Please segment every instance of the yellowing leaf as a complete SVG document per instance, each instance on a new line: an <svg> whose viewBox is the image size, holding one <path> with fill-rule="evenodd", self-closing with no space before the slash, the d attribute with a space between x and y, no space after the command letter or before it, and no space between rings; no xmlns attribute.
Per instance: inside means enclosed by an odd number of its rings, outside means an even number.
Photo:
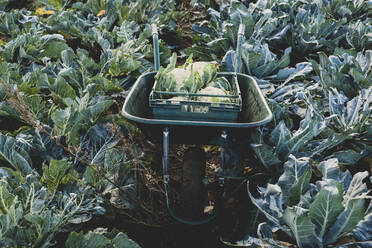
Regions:
<svg viewBox="0 0 372 248"><path fill-rule="evenodd" d="M58 33L62 35L66 40L70 38L70 35L69 34L64 32L65 31L59 30Z"/></svg>
<svg viewBox="0 0 372 248"><path fill-rule="evenodd" d="M36 9L35 13L37 16L52 15L56 13L52 10L45 10L45 6L41 7L37 9Z"/></svg>
<svg viewBox="0 0 372 248"><path fill-rule="evenodd" d="M99 13L97 15L97 17L99 17L106 14L106 11L104 10L103 10L99 11Z"/></svg>

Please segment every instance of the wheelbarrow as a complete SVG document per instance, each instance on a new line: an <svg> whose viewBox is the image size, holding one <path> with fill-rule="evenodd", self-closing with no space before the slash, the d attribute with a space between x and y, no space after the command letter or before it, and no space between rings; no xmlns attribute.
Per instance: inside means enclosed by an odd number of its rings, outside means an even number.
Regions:
<svg viewBox="0 0 372 248"><path fill-rule="evenodd" d="M219 72L217 76L223 76L227 78L236 77L240 89L242 100L242 110L238 113L237 122L231 122L212 121L204 120L200 121L190 120L177 120L170 118L159 119L154 117L149 101L149 96L155 82L155 76L160 66L158 34L156 25L152 25L155 71L146 73L140 76L131 89L126 99L122 109L122 113L128 120L136 125L145 135L149 139L156 143L162 143L163 149L162 161L163 169L163 179L165 190L168 209L171 216L176 220L182 223L192 225L199 225L204 224L215 218L217 210L214 209L212 214L197 221L183 218L179 216L172 210L170 200L170 185L169 162L168 156L170 144L216 145L221 147L220 152L220 170L224 171L225 163L225 151L228 140L234 137L240 137L249 135L250 131L256 127L263 125L271 121L272 117L272 113L258 85L253 77L239 73L241 69L241 56L242 44L244 40L244 25L240 24L239 29L235 60L235 64L236 72ZM191 184L200 186L182 189L189 197L188 201L196 205L200 205L204 200L200 198L198 187L202 187L203 173L199 173L205 166L205 162L202 155L198 149L190 149L184 157L184 162L183 173L188 175ZM225 176L218 176L218 183L221 193L225 183Z"/></svg>

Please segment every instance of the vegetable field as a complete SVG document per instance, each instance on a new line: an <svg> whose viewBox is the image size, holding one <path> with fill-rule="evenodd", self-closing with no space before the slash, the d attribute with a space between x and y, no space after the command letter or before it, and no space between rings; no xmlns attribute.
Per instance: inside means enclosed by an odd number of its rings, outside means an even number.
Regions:
<svg viewBox="0 0 372 248"><path fill-rule="evenodd" d="M372 247L372 0L282 0L232 1L137 0L0 0L0 247L157 247L161 248L186 247ZM271 122L235 139L231 148L226 150L228 168L219 169L219 147L203 146L207 162L205 186L208 190L206 209L215 205L214 191L219 177L226 177L226 184L220 216L205 225L189 226L178 223L168 213L162 176L161 145L149 141L138 128L122 116L121 110L129 91L140 75L154 70L154 56L151 23L158 26L161 68L158 74L159 88L184 90L172 80L189 73L187 63L210 62L202 78L187 81L189 92L225 94L233 91L223 77L212 86L203 89L197 82L210 83L217 73L215 67L224 72L236 72L235 58L239 24L245 24L245 40L242 46L242 73L253 76L264 95L273 114ZM173 207L182 211L182 160L186 145L171 145L170 161Z"/></svg>

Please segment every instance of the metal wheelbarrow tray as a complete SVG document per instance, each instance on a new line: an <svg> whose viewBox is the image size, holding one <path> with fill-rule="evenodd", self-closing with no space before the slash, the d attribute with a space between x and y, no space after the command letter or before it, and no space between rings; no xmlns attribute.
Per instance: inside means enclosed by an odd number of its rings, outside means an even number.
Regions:
<svg viewBox="0 0 372 248"><path fill-rule="evenodd" d="M122 114L129 120L135 123L145 134L150 140L161 141L163 128L169 128L170 132L170 143L198 144L219 144L217 136L223 131L227 132L232 136L242 136L247 134L251 128L257 127L265 124L271 121L272 115L263 95L256 82L252 77L240 73L236 73L242 97L242 111L239 112L237 122L190 121L186 120L154 119L152 115L152 111L148 101L155 79L156 72L151 72L143 75L137 80L128 95L122 110ZM235 73L229 72L220 72L217 76L231 77L235 76Z"/></svg>

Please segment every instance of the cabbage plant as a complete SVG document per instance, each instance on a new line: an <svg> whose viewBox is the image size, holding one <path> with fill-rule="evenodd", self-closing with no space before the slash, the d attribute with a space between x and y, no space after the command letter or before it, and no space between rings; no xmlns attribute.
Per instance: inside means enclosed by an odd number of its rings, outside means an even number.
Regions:
<svg viewBox="0 0 372 248"><path fill-rule="evenodd" d="M363 235L368 229L371 208L372 204L366 207L365 203L370 198L368 189L364 181L368 176L368 172L358 172L353 177L349 171L341 172L339 166L337 159L331 159L323 161L315 167L321 173L322 178L314 184L309 182L312 176L311 162L307 157L297 158L291 155L284 166L284 172L280 177L276 184L268 184L266 188L259 188L260 197L256 198L249 192L249 196L253 203L266 216L266 222L259 224L257 233L260 238L270 243L275 243L271 234L277 230L280 230L287 234L299 247L321 247L332 244L353 232Z"/></svg>
<svg viewBox="0 0 372 248"><path fill-rule="evenodd" d="M95 194L94 189L78 181L78 174L72 169L72 165L65 160L51 160L49 165L43 164L43 174L39 175L36 171L29 172L26 176L18 171L3 167L0 168L0 246L5 247L22 247L26 246L41 247L51 247L55 245L53 241L57 233L74 230L78 224L84 223L90 220L94 214L104 214L105 210L100 206L103 199ZM22 158L19 153L18 160ZM5 146L4 149L10 149Z"/></svg>

